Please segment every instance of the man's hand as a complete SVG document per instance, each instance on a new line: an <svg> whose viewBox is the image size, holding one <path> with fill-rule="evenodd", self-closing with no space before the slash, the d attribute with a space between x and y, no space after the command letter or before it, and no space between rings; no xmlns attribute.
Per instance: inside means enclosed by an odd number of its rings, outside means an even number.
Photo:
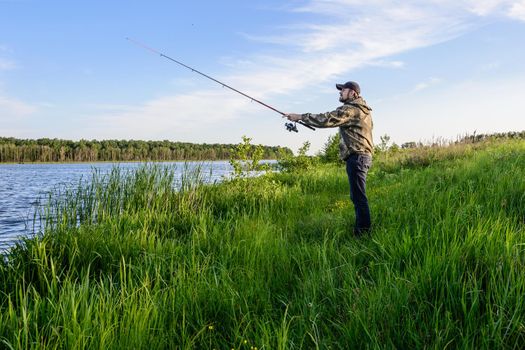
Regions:
<svg viewBox="0 0 525 350"><path fill-rule="evenodd" d="M284 117L285 117L289 120L293 122L296 122L302 119L302 115L301 114L289 113L290 114L285 114Z"/></svg>

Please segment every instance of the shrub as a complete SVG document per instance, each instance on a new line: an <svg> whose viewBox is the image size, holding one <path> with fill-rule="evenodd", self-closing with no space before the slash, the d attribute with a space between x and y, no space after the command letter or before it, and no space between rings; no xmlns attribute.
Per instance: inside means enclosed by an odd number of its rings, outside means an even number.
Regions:
<svg viewBox="0 0 525 350"><path fill-rule="evenodd" d="M266 164L262 164L260 163L263 158L264 153L264 149L262 145L255 146L251 144L251 138L242 135L242 142L238 144L235 148L231 150L231 156L229 162L233 168L232 178L235 179L246 178L252 176L255 172L268 171L270 167Z"/></svg>
<svg viewBox="0 0 525 350"><path fill-rule="evenodd" d="M342 162L339 156L339 146L341 138L339 133L337 133L328 137L328 139L324 146L322 151L319 155L320 160L325 163L334 163L338 164Z"/></svg>
<svg viewBox="0 0 525 350"><path fill-rule="evenodd" d="M302 146L298 151L298 156L285 156L278 161L278 165L281 170L291 172L305 170L312 168L318 164L319 158L306 155L306 154L310 147L310 141L305 141Z"/></svg>

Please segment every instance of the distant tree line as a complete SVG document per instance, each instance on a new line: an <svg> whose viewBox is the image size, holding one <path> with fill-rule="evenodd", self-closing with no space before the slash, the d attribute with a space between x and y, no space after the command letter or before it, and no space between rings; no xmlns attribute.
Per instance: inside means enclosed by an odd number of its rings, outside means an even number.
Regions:
<svg viewBox="0 0 525 350"><path fill-rule="evenodd" d="M43 138L35 140L0 137L0 162L75 162L118 161L164 161L187 160L221 160L230 159L230 155L234 154L233 149L236 145L230 144L200 144L164 141L114 140L105 140L101 141L91 140L72 141L68 140ZM263 146L264 152L263 159L276 159L282 155L292 155L290 148L275 146Z"/></svg>
<svg viewBox="0 0 525 350"><path fill-rule="evenodd" d="M455 143L471 143L480 142L484 141L488 139L525 139L525 131L519 131L521 132L514 131L509 132L496 133L486 134L476 134L475 132L471 135L467 135L463 137Z"/></svg>
<svg viewBox="0 0 525 350"><path fill-rule="evenodd" d="M487 140L510 139L525 139L525 131L509 131L511 132L506 132L486 134L476 134L475 131L472 135L468 135L460 137L454 142L450 141L450 142L443 140L429 144L424 144L421 142L407 142L402 144L400 147L404 149L409 148L417 148L429 146L440 146L450 144L452 143L457 144L475 143L482 142Z"/></svg>

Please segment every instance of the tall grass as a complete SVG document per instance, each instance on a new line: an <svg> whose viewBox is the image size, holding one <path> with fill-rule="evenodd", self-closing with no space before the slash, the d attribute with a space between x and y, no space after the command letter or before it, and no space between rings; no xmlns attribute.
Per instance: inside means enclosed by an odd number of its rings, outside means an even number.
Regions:
<svg viewBox="0 0 525 350"><path fill-rule="evenodd" d="M457 149L454 156L436 157L429 153L430 161L411 164L378 158L369 176L368 189L374 223L373 236L363 239L352 238L353 213L345 171L341 167L326 165L301 173L279 173L253 179L239 179L215 186L201 185L197 175L186 177L179 190L173 187L173 170L151 165L130 174L116 169L107 177L95 173L91 183L52 200L48 210L45 234L17 246L0 268L0 347L18 349L62 348L73 349L165 349L253 349L468 348L477 349L522 348L525 343L525 275L525 142L509 141L471 150Z"/></svg>

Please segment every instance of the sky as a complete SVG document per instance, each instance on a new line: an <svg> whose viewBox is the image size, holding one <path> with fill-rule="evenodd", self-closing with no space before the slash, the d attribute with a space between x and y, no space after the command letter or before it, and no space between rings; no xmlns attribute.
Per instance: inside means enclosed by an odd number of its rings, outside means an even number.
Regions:
<svg viewBox="0 0 525 350"><path fill-rule="evenodd" d="M306 141L311 142L311 153L318 152L337 129L310 130L299 126L299 133L286 132L281 115L127 40L131 38L205 73L286 113L319 113L333 110L340 105L335 84L351 80L360 83L363 97L373 109L374 139L377 144L384 134L397 144L414 141L454 140L464 135L525 130L525 0L429 0L425 1L343 0L162 1L116 0L112 1L0 0L0 136L26 138L166 140L201 143L239 143L244 134L257 144L287 146L295 151Z"/></svg>

